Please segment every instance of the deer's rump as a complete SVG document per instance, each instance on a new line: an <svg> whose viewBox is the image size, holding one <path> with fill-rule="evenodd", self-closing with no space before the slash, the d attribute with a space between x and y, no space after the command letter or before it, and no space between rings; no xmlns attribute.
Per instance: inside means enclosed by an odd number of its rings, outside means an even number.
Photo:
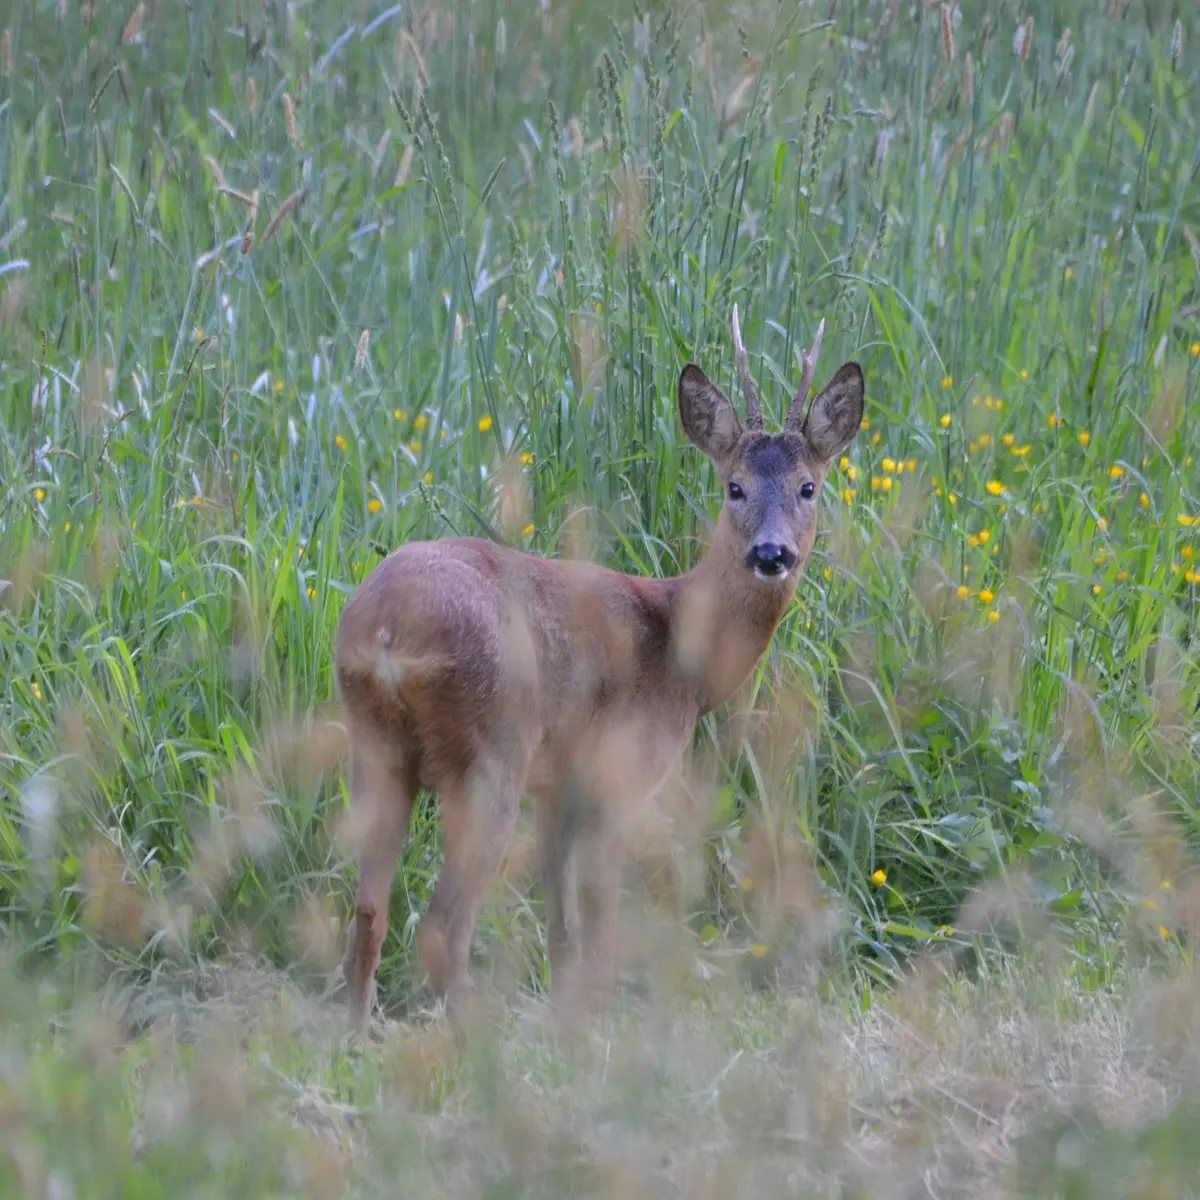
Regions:
<svg viewBox="0 0 1200 1200"><path fill-rule="evenodd" d="M339 629L336 663L337 684L342 704L358 724L405 751L418 761L422 785L441 789L465 775L485 746L530 739L527 721L536 680L536 655L520 646L521 629L513 630L512 602L500 578L491 544L478 539L450 539L434 543L411 543L397 549L372 572L348 602Z"/></svg>

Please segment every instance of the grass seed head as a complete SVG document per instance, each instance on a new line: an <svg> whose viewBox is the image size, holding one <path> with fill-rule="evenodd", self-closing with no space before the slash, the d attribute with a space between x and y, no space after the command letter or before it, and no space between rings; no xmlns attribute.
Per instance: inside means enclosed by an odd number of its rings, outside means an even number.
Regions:
<svg viewBox="0 0 1200 1200"><path fill-rule="evenodd" d="M282 100L286 136L293 148L299 148L301 143L300 133L296 115L295 103L290 93L284 92Z"/></svg>
<svg viewBox="0 0 1200 1200"><path fill-rule="evenodd" d="M137 890L128 882L121 854L112 841L100 834L92 836L84 855L82 870L87 897L85 911L87 923L105 937L124 945L135 945L141 934L143 915L142 899Z"/></svg>
<svg viewBox="0 0 1200 1200"><path fill-rule="evenodd" d="M948 63L953 63L955 56L955 48L952 15L949 4L942 3L940 7L940 21L943 50Z"/></svg>
<svg viewBox="0 0 1200 1200"><path fill-rule="evenodd" d="M510 455L504 457L496 471L490 476L495 493L497 515L501 531L510 543L518 542L529 522L531 503L528 480L518 457Z"/></svg>
<svg viewBox="0 0 1200 1200"><path fill-rule="evenodd" d="M31 289L30 279L26 273L20 272L12 279L5 289L3 299L0 303L0 324L5 330L13 331L20 322L25 310Z"/></svg>
<svg viewBox="0 0 1200 1200"><path fill-rule="evenodd" d="M138 40L146 13L146 6L144 2L139 2L128 20L122 35L122 44L126 46L134 44Z"/></svg>
<svg viewBox="0 0 1200 1200"><path fill-rule="evenodd" d="M275 236L285 220L302 201L306 193L306 189L302 187L289 195L270 219L259 243L260 247L267 245ZM243 252L247 251L244 240L243 245ZM251 238L249 231L246 236Z"/></svg>
<svg viewBox="0 0 1200 1200"><path fill-rule="evenodd" d="M410 141L406 146L401 156L393 183L393 187L399 188L408 182L414 156L414 145Z"/></svg>

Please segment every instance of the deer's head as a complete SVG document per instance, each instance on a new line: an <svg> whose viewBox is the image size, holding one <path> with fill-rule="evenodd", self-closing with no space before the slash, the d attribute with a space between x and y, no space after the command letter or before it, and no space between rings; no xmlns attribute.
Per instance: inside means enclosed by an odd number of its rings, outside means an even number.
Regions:
<svg viewBox="0 0 1200 1200"><path fill-rule="evenodd" d="M766 584L776 586L796 576L811 551L816 533L816 506L823 482L832 464L855 437L863 417L865 380L857 362L844 363L806 409L804 401L813 382L823 330L822 321L810 352L805 354L802 381L793 399L782 433L765 433L762 414L742 342L736 306L733 311L733 335L738 371L747 411L744 426L726 395L694 364L685 365L679 380L678 399L682 423L690 441L713 461L726 494L717 527L717 544L742 560L747 571Z"/></svg>

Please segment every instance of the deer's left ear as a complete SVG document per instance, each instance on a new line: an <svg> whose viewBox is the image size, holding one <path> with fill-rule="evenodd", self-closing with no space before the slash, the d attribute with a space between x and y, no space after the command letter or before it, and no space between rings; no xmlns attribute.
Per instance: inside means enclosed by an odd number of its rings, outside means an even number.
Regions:
<svg viewBox="0 0 1200 1200"><path fill-rule="evenodd" d="M864 411L864 378L859 363L851 361L844 364L813 400L802 430L803 435L808 444L821 459L830 462L844 451L853 439L861 424Z"/></svg>

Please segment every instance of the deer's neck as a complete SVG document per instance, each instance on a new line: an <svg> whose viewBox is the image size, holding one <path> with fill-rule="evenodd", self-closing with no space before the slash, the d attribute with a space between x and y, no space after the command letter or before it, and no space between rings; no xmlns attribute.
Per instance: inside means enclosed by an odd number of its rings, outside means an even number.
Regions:
<svg viewBox="0 0 1200 1200"><path fill-rule="evenodd" d="M715 548L695 570L669 581L672 619L672 660L675 668L695 690L701 712L714 709L731 698L747 679L766 650L796 591L797 573L781 584L774 585L754 578L741 561Z"/></svg>

